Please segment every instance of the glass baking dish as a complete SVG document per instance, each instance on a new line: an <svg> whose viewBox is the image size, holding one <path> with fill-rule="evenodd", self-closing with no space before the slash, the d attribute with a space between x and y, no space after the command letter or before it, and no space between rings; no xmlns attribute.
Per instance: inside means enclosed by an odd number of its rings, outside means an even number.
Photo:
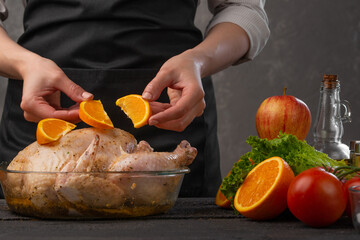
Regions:
<svg viewBox="0 0 360 240"><path fill-rule="evenodd" d="M104 219L138 217L165 213L173 207L178 197L184 175L190 171L188 167L169 171L143 171L121 172L34 172L16 171L0 169L0 178L1 184L6 201L11 211L21 215L40 218L53 219Z"/></svg>

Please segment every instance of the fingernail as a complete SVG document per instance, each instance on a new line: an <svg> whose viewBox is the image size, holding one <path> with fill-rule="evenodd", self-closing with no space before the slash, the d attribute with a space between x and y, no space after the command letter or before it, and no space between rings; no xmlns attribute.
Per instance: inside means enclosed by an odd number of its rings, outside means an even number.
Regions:
<svg viewBox="0 0 360 240"><path fill-rule="evenodd" d="M152 126L157 125L159 122L155 120L151 120L150 122L149 120L149 125Z"/></svg>
<svg viewBox="0 0 360 240"><path fill-rule="evenodd" d="M142 98L147 100L151 100L152 99L152 95L148 92L144 92L146 93L143 93Z"/></svg>
<svg viewBox="0 0 360 240"><path fill-rule="evenodd" d="M83 92L82 94L82 98L86 100L90 99L94 96L93 95L87 92Z"/></svg>

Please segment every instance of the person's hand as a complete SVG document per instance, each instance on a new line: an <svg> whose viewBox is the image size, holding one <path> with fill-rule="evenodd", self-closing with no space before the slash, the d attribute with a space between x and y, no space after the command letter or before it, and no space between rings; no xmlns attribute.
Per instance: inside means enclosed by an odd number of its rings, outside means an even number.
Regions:
<svg viewBox="0 0 360 240"><path fill-rule="evenodd" d="M65 74L53 61L40 57L31 63L31 67L24 67L22 73L23 83L23 94L21 103L21 107L24 112L24 116L27 121L37 122L45 118L58 118L75 123L80 121L78 111L80 101L92 99L93 95L87 92L68 78ZM60 92L64 93L76 103L68 108L62 108L60 102Z"/></svg>
<svg viewBox="0 0 360 240"><path fill-rule="evenodd" d="M165 62L155 77L146 87L142 95L143 98L150 101L150 104L153 114L149 119L149 125L154 125L159 128L176 131L183 131L192 122L194 118L202 115L205 108L204 92L201 80L200 71L201 65L196 61L196 57L189 51L183 53L172 58ZM171 103L164 103L156 102L162 91L167 87L167 93Z"/></svg>

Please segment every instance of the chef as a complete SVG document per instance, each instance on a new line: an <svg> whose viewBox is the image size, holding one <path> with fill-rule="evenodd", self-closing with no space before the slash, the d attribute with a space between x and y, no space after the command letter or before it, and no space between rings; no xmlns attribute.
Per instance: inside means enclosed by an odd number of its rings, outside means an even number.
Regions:
<svg viewBox="0 0 360 240"><path fill-rule="evenodd" d="M213 86L210 75L224 69L229 66L252 60L263 48L269 36L268 20L264 8L265 0L208 0L208 6L213 16L208 26L204 37L194 24L194 19L199 0L44 0L25 0L24 31L16 43L10 39L5 29L0 26L0 75L9 77L0 129L0 160L9 161L22 149L35 140L36 122L44 118L53 117L73 122L79 122L78 107L79 102L89 99L100 99L115 126L131 133L139 140L147 140L156 151L172 151L181 140L186 139L199 150L197 157L191 167L191 173L186 175L180 193L182 197L199 197L214 196L221 182L217 133L216 105ZM143 98L150 101L153 114L149 120L149 125L136 130L115 104L116 99L131 93L142 94ZM6 20L8 13L4 0L0 0L0 20ZM83 123L79 123L79 128L87 126Z"/></svg>

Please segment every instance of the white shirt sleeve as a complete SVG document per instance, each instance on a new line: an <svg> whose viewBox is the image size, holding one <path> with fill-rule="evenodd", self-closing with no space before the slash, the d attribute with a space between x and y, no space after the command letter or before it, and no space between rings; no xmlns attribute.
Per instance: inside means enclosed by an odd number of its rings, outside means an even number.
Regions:
<svg viewBox="0 0 360 240"><path fill-rule="evenodd" d="M267 15L264 9L265 0L208 0L208 5L210 12L214 14L214 15L206 29L206 35L209 30L217 24L224 22L230 22L236 24L244 29L248 35L250 42L250 48L246 55L236 63L244 62L245 61L254 59L261 51L264 47L270 35Z"/></svg>
<svg viewBox="0 0 360 240"><path fill-rule="evenodd" d="M0 0L0 26L3 27L5 26L3 26L3 22L8 16L8 12L4 1L6 0Z"/></svg>

